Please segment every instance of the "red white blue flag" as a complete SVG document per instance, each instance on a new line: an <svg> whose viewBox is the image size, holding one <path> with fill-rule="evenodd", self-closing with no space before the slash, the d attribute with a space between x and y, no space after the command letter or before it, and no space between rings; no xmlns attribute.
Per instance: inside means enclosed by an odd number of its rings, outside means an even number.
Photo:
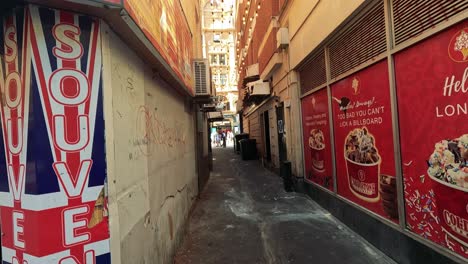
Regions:
<svg viewBox="0 0 468 264"><path fill-rule="evenodd" d="M2 142L4 151L0 151L0 198L2 235L2 253L3 263L31 264L36 263L83 264L110 263L110 256L105 184L106 173L102 95L102 69L100 20L68 12L32 6L17 9L2 17L1 26L0 52L3 56L0 62L0 73Z"/></svg>

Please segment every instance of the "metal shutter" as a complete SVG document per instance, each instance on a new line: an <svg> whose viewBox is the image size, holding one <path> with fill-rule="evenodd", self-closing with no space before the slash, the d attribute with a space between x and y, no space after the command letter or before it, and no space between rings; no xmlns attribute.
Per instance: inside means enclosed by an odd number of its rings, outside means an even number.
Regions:
<svg viewBox="0 0 468 264"><path fill-rule="evenodd" d="M383 1L380 1L354 23L338 36L329 46L330 68L331 78L334 78L354 68L359 65L372 59L386 51L386 36L385 23L384 6Z"/></svg>
<svg viewBox="0 0 468 264"><path fill-rule="evenodd" d="M300 76L301 86L301 90L302 94L304 94L311 90L320 86L326 83L325 53L323 47L312 54L313 55L309 58L304 67L299 70Z"/></svg>
<svg viewBox="0 0 468 264"><path fill-rule="evenodd" d="M444 21L448 20L452 17L468 9L468 0L392 0L392 11L394 27L395 41L395 45L398 45L418 35Z"/></svg>

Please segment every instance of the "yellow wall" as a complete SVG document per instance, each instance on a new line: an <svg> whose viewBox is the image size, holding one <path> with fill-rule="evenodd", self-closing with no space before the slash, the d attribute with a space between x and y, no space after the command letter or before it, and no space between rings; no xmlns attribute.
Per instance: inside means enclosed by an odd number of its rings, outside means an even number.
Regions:
<svg viewBox="0 0 468 264"><path fill-rule="evenodd" d="M194 53L194 58L202 58L202 50L201 27L201 11L199 1L187 0L181 0L181 5L189 25L192 36L194 47L193 51Z"/></svg>
<svg viewBox="0 0 468 264"><path fill-rule="evenodd" d="M289 17L290 56L291 68L294 68L311 52L334 30L357 8L365 1L363 0L293 0L288 13L286 16Z"/></svg>

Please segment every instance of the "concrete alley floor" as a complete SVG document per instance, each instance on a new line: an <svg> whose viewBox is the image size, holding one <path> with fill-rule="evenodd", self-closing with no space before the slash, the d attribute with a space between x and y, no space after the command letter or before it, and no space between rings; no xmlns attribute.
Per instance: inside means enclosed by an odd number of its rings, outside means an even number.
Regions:
<svg viewBox="0 0 468 264"><path fill-rule="evenodd" d="M194 209L190 218L185 239L174 260L176 264L196 263L203 264L224 264L239 263L243 264L264 263L272 264L289 263L357 263L395 263L332 216L304 194L284 192L281 177L263 168L259 161L242 161L239 155L235 154L232 148L213 148L214 168L209 181Z"/></svg>

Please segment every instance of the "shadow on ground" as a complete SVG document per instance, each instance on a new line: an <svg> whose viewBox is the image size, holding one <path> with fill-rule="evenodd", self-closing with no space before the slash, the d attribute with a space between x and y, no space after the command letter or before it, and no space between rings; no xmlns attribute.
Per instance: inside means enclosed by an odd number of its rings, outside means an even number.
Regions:
<svg viewBox="0 0 468 264"><path fill-rule="evenodd" d="M286 263L341 263L354 264L394 263L394 262L346 227L304 194L284 192L281 178L262 167L258 161L242 161L231 148L215 148L213 154L214 168L209 181L190 217L185 239L174 260L175 264L197 263L201 264L236 263L248 264L259 263L279 264Z"/></svg>

